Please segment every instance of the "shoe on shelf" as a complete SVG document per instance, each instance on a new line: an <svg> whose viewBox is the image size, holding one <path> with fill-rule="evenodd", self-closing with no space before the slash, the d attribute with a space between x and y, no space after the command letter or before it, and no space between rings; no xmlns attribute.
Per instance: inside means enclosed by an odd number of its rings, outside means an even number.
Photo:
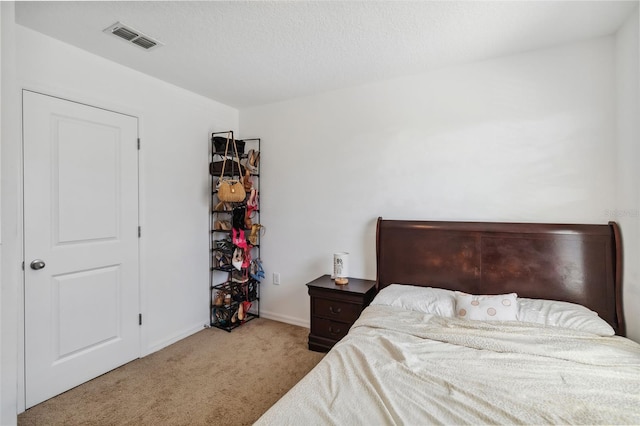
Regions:
<svg viewBox="0 0 640 426"><path fill-rule="evenodd" d="M260 230L265 228L260 224L256 223L251 225L251 232L247 239L251 245L255 246L258 245L259 236L260 234Z"/></svg>
<svg viewBox="0 0 640 426"><path fill-rule="evenodd" d="M223 230L227 231L232 229L231 221L227 220L216 220L214 223L214 230Z"/></svg>
<svg viewBox="0 0 640 426"><path fill-rule="evenodd" d="M249 193L249 196L247 200L247 208L249 211L253 211L258 209L258 191L254 188L252 188Z"/></svg>
<svg viewBox="0 0 640 426"><path fill-rule="evenodd" d="M222 291L218 291L215 293L214 300L214 306L223 306L224 304L225 293Z"/></svg>
<svg viewBox="0 0 640 426"><path fill-rule="evenodd" d="M243 178L243 184L245 191L245 192L249 193L252 190L253 186L253 181L250 173L247 169Z"/></svg>
<svg viewBox="0 0 640 426"><path fill-rule="evenodd" d="M228 267L231 263L230 256L221 252L217 251L216 253L215 251L214 262L214 267L221 268Z"/></svg>
<svg viewBox="0 0 640 426"><path fill-rule="evenodd" d="M231 281L237 283L245 283L248 281L248 277L243 273L241 271L237 271L233 270L232 275Z"/></svg>
<svg viewBox="0 0 640 426"><path fill-rule="evenodd" d="M232 207L229 203L220 201L214 208L214 212L225 212L232 211Z"/></svg>
<svg viewBox="0 0 640 426"><path fill-rule="evenodd" d="M233 249L233 245L231 241L227 239L222 239L224 240L215 240L215 248L217 251L221 251L229 253L232 253Z"/></svg>
<svg viewBox="0 0 640 426"><path fill-rule="evenodd" d="M265 274L261 261L261 259L257 258L252 261L250 266L249 269L249 274L251 278L259 282L260 280L265 278Z"/></svg>
<svg viewBox="0 0 640 426"><path fill-rule="evenodd" d="M243 166L252 173L257 173L258 171L259 156L260 152L253 149L250 149L248 153L246 158L241 161L241 165Z"/></svg>
<svg viewBox="0 0 640 426"><path fill-rule="evenodd" d="M239 271L242 269L242 265L245 259L244 258L244 250L238 247L236 247L233 253L233 257L231 262L234 267Z"/></svg>
<svg viewBox="0 0 640 426"><path fill-rule="evenodd" d="M242 321L245 319L244 308L243 303L239 303L237 314L238 320Z"/></svg>
<svg viewBox="0 0 640 426"><path fill-rule="evenodd" d="M248 301L243 301L240 306L242 307L243 313L244 318L246 319L248 315L248 313L252 306L252 303Z"/></svg>

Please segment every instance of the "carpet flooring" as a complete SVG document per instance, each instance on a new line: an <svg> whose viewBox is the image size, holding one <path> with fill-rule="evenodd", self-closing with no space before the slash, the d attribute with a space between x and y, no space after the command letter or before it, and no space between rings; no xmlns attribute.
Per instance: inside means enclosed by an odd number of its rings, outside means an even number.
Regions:
<svg viewBox="0 0 640 426"><path fill-rule="evenodd" d="M208 328L150 355L136 360L31 408L18 416L18 426L42 425L250 425L294 385L322 359L323 354L310 351L306 348L309 329L260 318L251 321L229 333L215 328Z"/></svg>

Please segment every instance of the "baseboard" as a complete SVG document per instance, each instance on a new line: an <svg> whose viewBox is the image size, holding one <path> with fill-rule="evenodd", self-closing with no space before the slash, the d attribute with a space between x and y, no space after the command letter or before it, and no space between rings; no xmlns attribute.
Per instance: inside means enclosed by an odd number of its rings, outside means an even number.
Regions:
<svg viewBox="0 0 640 426"><path fill-rule="evenodd" d="M260 309L260 317L272 320L281 322L302 327L309 329L310 327L310 323L309 319L304 320L298 319L300 318L280 314L275 312L267 311Z"/></svg>
<svg viewBox="0 0 640 426"><path fill-rule="evenodd" d="M144 352L141 356L146 356L151 354L183 339L204 329L203 323L201 322L194 325L164 340L162 340L149 346Z"/></svg>

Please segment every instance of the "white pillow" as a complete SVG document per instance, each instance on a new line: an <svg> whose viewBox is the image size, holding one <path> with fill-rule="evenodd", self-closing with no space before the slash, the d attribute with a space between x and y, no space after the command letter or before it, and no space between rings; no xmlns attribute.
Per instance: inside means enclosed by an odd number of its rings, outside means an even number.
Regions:
<svg viewBox="0 0 640 426"><path fill-rule="evenodd" d="M561 327L581 331L588 332L602 336L613 336L615 333L612 327L605 321L599 317L597 313L581 305L567 302L539 299L518 298L518 321L533 323L549 326Z"/></svg>
<svg viewBox="0 0 640 426"><path fill-rule="evenodd" d="M384 305L400 307L406 309L450 318L455 316L455 299L453 291L438 288L428 287L421 287L410 285L392 284L380 290L370 305Z"/></svg>
<svg viewBox="0 0 640 426"><path fill-rule="evenodd" d="M471 320L506 321L516 321L518 312L517 295L516 293L497 295L472 295L460 292L455 292L456 304L456 317Z"/></svg>

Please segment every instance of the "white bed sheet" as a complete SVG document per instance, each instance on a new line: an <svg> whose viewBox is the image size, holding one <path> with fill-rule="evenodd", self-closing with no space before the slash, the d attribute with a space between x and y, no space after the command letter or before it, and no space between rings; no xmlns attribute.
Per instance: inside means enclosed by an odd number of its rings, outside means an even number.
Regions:
<svg viewBox="0 0 640 426"><path fill-rule="evenodd" d="M459 424L640 424L640 345L621 337L601 337L594 334L516 322L483 322L440 317L390 306L368 306L349 332L310 373L257 421L256 425L392 425Z"/></svg>

